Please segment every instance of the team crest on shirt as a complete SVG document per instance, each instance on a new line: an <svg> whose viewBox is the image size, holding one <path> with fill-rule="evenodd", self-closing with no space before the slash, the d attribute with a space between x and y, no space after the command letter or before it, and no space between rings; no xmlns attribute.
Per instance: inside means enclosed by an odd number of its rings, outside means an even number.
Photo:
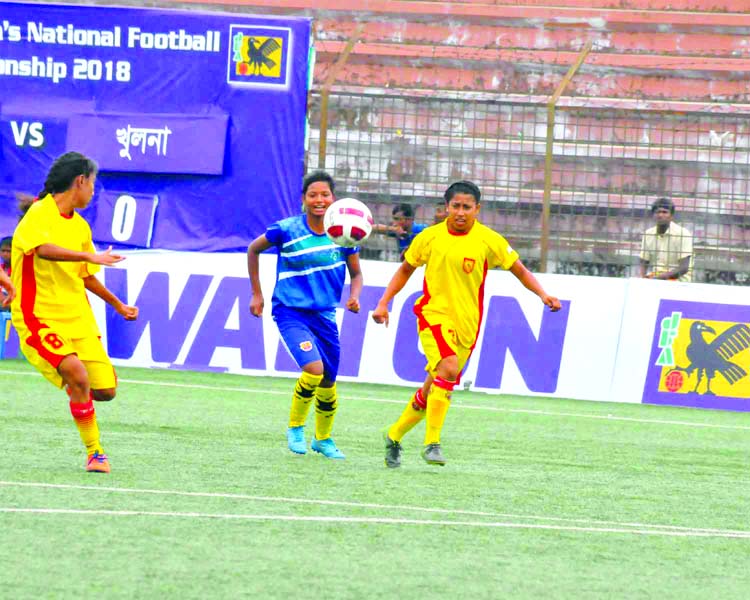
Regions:
<svg viewBox="0 0 750 600"><path fill-rule="evenodd" d="M299 344L300 349L305 352L311 351L313 347L312 342L308 340L304 341Z"/></svg>
<svg viewBox="0 0 750 600"><path fill-rule="evenodd" d="M468 274L470 274L474 269L476 260L472 258L466 258L466 256L463 260L463 271Z"/></svg>

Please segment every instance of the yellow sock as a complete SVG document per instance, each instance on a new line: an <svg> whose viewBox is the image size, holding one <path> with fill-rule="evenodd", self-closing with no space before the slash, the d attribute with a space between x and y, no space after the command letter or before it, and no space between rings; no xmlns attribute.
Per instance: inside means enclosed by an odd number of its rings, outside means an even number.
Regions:
<svg viewBox="0 0 750 600"><path fill-rule="evenodd" d="M427 400L426 417L425 445L440 443L440 434L450 403L450 391L437 386L433 384Z"/></svg>
<svg viewBox="0 0 750 600"><path fill-rule="evenodd" d="M388 436L392 441L400 442L404 435L410 431L414 427L425 417L424 403L421 388L415 392L399 418L389 429Z"/></svg>
<svg viewBox="0 0 750 600"><path fill-rule="evenodd" d="M103 450L100 444L100 439L93 402L90 400L85 403L78 403L70 402L70 410L79 432L81 439L86 447L88 456L92 455L96 452L103 454Z"/></svg>
<svg viewBox="0 0 750 600"><path fill-rule="evenodd" d="M323 377L322 375L314 375L303 371L296 383L292 398L289 422L289 427L296 427L304 425L307 417L312 399L316 389Z"/></svg>
<svg viewBox="0 0 750 600"><path fill-rule="evenodd" d="M336 387L335 382L332 387L328 388L318 387L315 393L316 401L316 429L315 436L319 441L330 437L333 426L335 414L338 408Z"/></svg>

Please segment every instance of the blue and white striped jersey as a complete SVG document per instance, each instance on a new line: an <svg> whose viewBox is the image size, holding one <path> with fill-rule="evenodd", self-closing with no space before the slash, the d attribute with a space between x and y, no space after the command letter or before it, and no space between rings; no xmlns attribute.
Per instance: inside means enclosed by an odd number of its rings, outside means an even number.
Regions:
<svg viewBox="0 0 750 600"><path fill-rule="evenodd" d="M278 304L295 308L321 310L335 309L340 301L347 269L346 260L348 256L358 252L359 248L346 248L336 245L324 234L316 234L308 227L305 213L276 222L267 228L265 235L269 242L275 246L278 253L277 278L272 301L274 306Z"/></svg>

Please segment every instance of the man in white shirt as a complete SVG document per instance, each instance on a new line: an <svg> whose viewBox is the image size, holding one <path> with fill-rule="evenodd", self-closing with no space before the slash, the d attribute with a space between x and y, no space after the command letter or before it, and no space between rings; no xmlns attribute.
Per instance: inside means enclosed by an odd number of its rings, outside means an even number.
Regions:
<svg viewBox="0 0 750 600"><path fill-rule="evenodd" d="M691 232L673 222L675 207L671 199L667 198L659 198L652 204L651 212L655 219L656 225L645 232L642 238L640 258L641 276L647 278L688 282L692 281L693 245Z"/></svg>

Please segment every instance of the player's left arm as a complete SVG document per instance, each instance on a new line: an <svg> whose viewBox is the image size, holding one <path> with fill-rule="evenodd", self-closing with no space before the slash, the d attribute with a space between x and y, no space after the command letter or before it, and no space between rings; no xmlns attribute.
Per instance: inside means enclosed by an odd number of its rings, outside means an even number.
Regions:
<svg viewBox="0 0 750 600"><path fill-rule="evenodd" d="M360 309L360 304L359 300L363 286L363 278L360 265L359 253L352 253L347 258L347 266L351 281L350 288L350 295L346 303L346 308L352 312L358 313Z"/></svg>
<svg viewBox="0 0 750 600"><path fill-rule="evenodd" d="M546 305L550 307L551 311L555 312L561 310L561 304L558 298L548 295L544 290L541 285L535 277L518 258L511 267L510 271L525 287L537 295L542 301Z"/></svg>
<svg viewBox="0 0 750 600"><path fill-rule="evenodd" d="M137 306L129 306L125 304L111 292L93 275L82 278L86 289L94 294L113 307L115 311L129 321L136 320L139 310Z"/></svg>

